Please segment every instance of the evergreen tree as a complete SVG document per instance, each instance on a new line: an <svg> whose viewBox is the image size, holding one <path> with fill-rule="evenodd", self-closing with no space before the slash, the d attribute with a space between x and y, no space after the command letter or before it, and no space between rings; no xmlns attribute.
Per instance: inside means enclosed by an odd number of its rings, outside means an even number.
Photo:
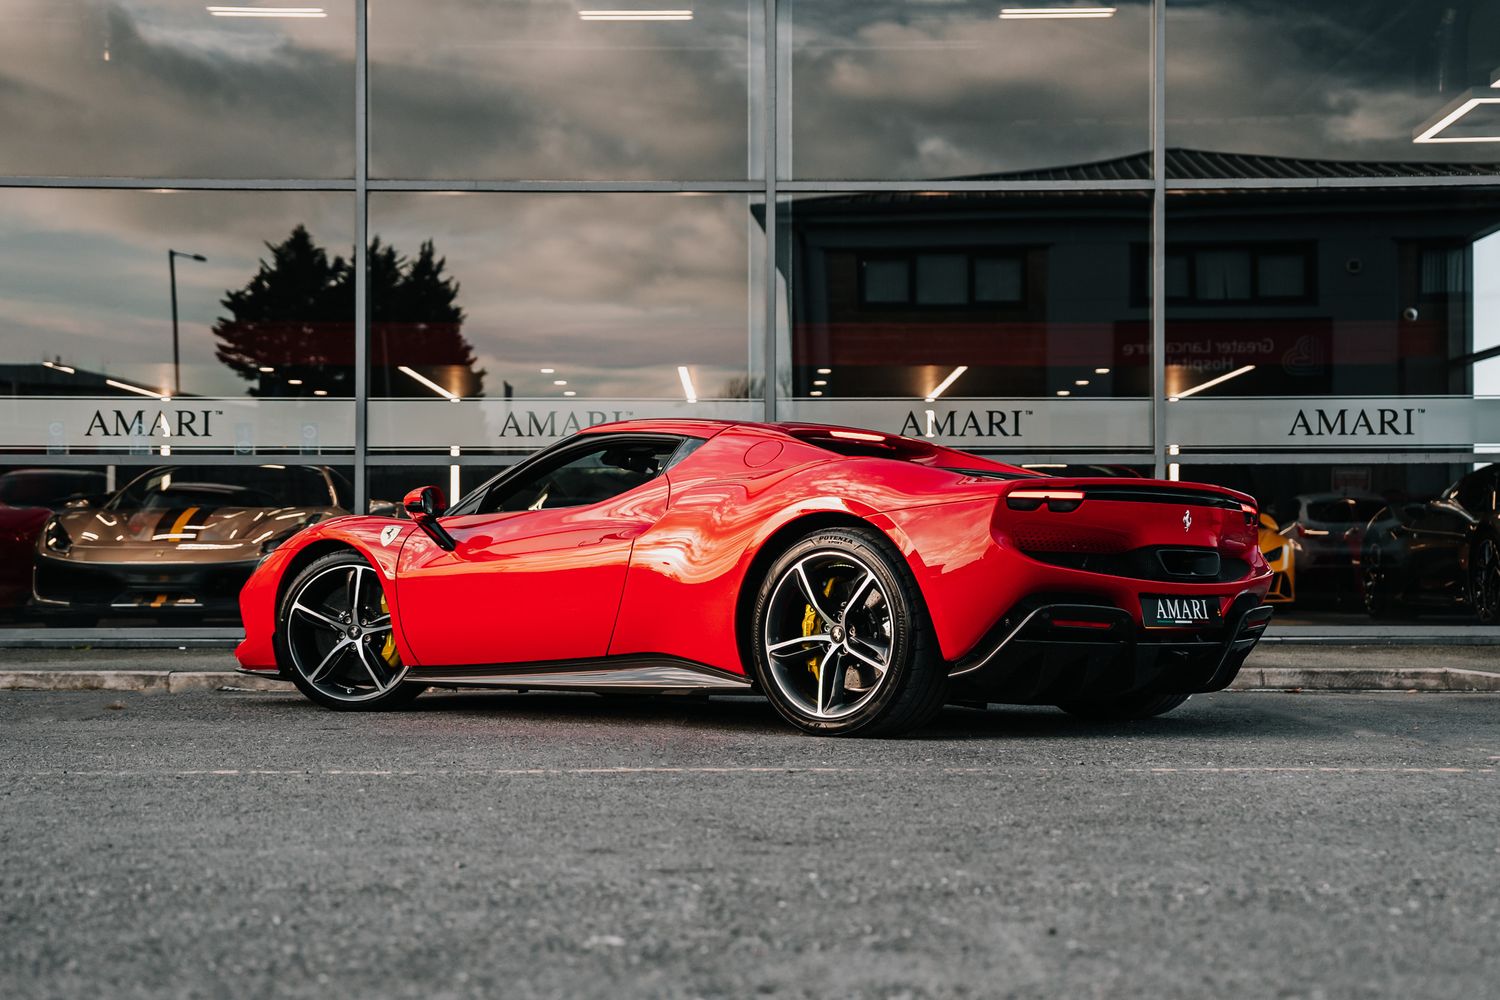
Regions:
<svg viewBox="0 0 1500 1000"><path fill-rule="evenodd" d="M221 303L231 314L216 321L217 357L243 378L254 383L251 395L307 395L320 387L335 395L352 393L354 352L353 335L355 277L353 265L317 246L304 226L298 225L281 244L266 244L269 254L243 289L227 291ZM368 247L371 349L371 392L425 395L428 391L412 380L391 377L397 364L441 374L467 396L481 393L484 372L474 370L476 356L461 332L464 312L455 302L460 285L445 272L446 259L437 257L432 241L424 241L415 260L409 260L376 236ZM291 378L302 379L300 387L289 384Z"/></svg>

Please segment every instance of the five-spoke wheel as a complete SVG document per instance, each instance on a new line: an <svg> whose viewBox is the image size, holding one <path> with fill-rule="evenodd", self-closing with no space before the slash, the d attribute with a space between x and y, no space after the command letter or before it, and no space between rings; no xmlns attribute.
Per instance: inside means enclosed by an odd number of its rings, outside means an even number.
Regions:
<svg viewBox="0 0 1500 1000"><path fill-rule="evenodd" d="M341 552L319 559L302 571L287 589L280 611L277 638L278 655L288 675L306 695L324 705L342 708L386 707L409 700L420 692L420 687L403 683L407 668L396 649L388 604L377 571L355 552Z"/></svg>
<svg viewBox="0 0 1500 1000"><path fill-rule="evenodd" d="M762 689L782 714L804 730L828 734L897 732L922 723L940 708L946 678L932 649L927 622L904 564L886 541L871 531L838 529L813 534L793 546L774 563L764 581L755 607L756 667Z"/></svg>

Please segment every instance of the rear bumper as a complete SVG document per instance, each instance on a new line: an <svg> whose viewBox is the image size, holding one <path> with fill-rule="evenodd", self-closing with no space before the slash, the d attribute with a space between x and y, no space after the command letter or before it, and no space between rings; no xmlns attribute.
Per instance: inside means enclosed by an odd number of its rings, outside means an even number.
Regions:
<svg viewBox="0 0 1500 1000"><path fill-rule="evenodd" d="M1075 699L1098 699L1147 691L1184 694L1221 690L1231 683L1271 620L1273 609L1252 592L1245 592L1231 603L1223 626L1213 630L1145 630L1122 608L1101 604L1029 602L1012 610L970 655L957 662L950 673L954 697L1024 704L1053 704Z"/></svg>

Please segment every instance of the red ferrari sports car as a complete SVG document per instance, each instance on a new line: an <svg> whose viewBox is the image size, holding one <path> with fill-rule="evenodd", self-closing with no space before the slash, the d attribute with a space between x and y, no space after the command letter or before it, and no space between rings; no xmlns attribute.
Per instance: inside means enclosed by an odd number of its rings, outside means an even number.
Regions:
<svg viewBox="0 0 1500 1000"><path fill-rule="evenodd" d="M1251 497L1215 486L1136 479L1048 477L912 438L820 425L648 420L596 426L520 462L449 507L436 486L415 490L405 499L410 521L374 516L337 517L306 528L266 556L240 595L246 638L236 651L244 670L289 678L314 702L345 710L402 705L430 686L693 692L762 692L795 727L821 734L894 734L925 723L947 702L1052 704L1085 716L1114 719L1153 716L1230 682L1272 616L1262 601L1272 576L1257 543L1257 510Z"/></svg>

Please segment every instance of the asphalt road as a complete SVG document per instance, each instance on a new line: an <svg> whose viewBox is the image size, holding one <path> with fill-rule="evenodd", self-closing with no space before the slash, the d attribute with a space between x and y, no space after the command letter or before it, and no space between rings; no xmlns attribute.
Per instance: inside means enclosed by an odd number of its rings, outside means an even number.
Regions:
<svg viewBox="0 0 1500 1000"><path fill-rule="evenodd" d="M758 701L622 701L563 695L428 695L408 714L328 714L292 695L213 692L185 694L0 693L0 996L617 997L621 996L1500 997L1500 696L1224 694L1197 698L1165 719L1127 726L1085 726L1051 710L950 711L916 738L896 741L826 741L791 734Z"/></svg>

